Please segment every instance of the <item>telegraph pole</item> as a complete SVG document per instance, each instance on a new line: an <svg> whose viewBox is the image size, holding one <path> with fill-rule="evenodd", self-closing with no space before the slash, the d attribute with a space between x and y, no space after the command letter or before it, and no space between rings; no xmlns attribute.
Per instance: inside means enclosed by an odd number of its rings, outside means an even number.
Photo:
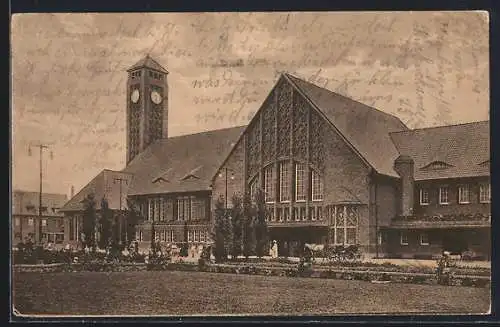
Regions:
<svg viewBox="0 0 500 327"><path fill-rule="evenodd" d="M119 208L120 216L121 219L122 212L122 187L123 181L126 185L127 184L127 180L123 178L114 178L114 183L119 182L119 190L120 194L119 199ZM121 244L122 240L122 222L120 218L119 224L119 232L120 237L119 239ZM126 230L125 237L125 242L128 242L128 234L127 236L128 231L127 226L125 226Z"/></svg>
<svg viewBox="0 0 500 327"><path fill-rule="evenodd" d="M41 245L42 241L42 218L43 214L42 209L42 203L43 181L43 150L49 149L48 145L39 143L41 144L31 145L39 148L39 201L38 220L36 228L36 233L35 231L36 238L35 242ZM31 150L29 147L29 153L31 156ZM52 152L51 155L52 157Z"/></svg>

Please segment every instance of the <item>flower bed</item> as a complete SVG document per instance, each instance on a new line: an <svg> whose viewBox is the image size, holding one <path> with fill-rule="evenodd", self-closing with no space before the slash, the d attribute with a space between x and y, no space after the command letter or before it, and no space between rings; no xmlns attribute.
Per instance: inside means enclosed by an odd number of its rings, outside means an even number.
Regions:
<svg viewBox="0 0 500 327"><path fill-rule="evenodd" d="M217 273L242 274L269 276L323 278L331 279L360 280L374 282L410 283L425 284L436 284L436 275L434 269L427 267L421 271L408 269L398 270L392 266L402 268L394 265L378 265L351 267L336 267L314 266L299 270L297 265L279 263L263 264L237 264L233 263L196 265L192 263L172 262L154 266L143 263L116 262L112 263L101 261L91 261L83 263L66 264L22 265L14 265L14 272L61 272L68 271L118 272L133 271L158 270L171 270L191 272L198 271ZM483 270L470 269L458 270L454 274L452 285L463 286L485 287L490 285L490 274L485 275Z"/></svg>
<svg viewBox="0 0 500 327"><path fill-rule="evenodd" d="M315 270L321 270L330 269L343 271L347 270L368 271L368 272L375 271L411 273L435 274L435 268L427 266L405 266L388 263L384 263L380 264L367 262L348 262L343 264L337 264L317 263L313 264ZM234 266L247 266L251 265L270 269L289 268L296 267L297 263L291 263L271 261L262 261L253 263L253 264L244 262L240 263L232 262L231 261L224 264ZM455 274L460 275L491 276L491 269L482 267L465 267L457 266L452 268Z"/></svg>

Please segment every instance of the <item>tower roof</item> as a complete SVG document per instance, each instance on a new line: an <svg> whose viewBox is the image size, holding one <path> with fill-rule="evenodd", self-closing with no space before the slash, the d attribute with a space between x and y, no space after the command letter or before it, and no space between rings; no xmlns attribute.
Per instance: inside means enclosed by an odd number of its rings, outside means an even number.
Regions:
<svg viewBox="0 0 500 327"><path fill-rule="evenodd" d="M152 69L168 74L168 71L164 68L148 54L145 57L140 60L127 70L127 72L141 68L148 68Z"/></svg>

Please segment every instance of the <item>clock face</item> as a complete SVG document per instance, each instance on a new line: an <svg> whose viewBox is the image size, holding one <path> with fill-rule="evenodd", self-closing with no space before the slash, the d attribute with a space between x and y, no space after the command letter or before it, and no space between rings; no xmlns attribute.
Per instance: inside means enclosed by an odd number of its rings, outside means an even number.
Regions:
<svg viewBox="0 0 500 327"><path fill-rule="evenodd" d="M139 91L140 90L136 89L132 92L131 96L131 100L133 103L137 103L139 99L140 96Z"/></svg>
<svg viewBox="0 0 500 327"><path fill-rule="evenodd" d="M151 100L156 104L160 104L162 101L162 97L159 92L155 91L152 91L151 94Z"/></svg>

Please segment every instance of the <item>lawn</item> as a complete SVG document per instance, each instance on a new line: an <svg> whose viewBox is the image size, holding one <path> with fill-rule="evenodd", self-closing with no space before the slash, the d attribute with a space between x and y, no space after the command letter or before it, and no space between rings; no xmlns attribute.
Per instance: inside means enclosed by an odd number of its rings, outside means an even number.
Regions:
<svg viewBox="0 0 500 327"><path fill-rule="evenodd" d="M484 313L488 311L490 300L490 290L486 288L452 287L432 285L400 284L377 284L360 281L254 276L192 272L164 271L147 271L143 272L103 273L97 272L47 273L15 273L13 282L14 305L22 313L77 315L201 315L228 314L275 314L300 315L358 313Z"/></svg>

